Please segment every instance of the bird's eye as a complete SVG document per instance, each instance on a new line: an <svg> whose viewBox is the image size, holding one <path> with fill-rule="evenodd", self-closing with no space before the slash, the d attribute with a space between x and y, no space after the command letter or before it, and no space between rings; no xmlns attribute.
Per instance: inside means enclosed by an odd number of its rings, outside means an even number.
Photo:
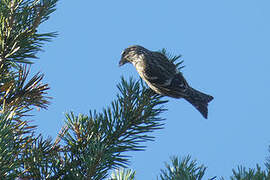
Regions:
<svg viewBox="0 0 270 180"><path fill-rule="evenodd" d="M123 58L127 53L126 51L123 51L122 54Z"/></svg>

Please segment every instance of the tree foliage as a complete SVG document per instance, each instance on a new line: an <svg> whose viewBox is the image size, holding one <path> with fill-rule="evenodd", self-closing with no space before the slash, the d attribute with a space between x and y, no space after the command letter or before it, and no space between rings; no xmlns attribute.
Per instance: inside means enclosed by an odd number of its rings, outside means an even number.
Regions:
<svg viewBox="0 0 270 180"><path fill-rule="evenodd" d="M164 103L168 102L145 86L141 80L135 80L131 78L126 81L123 77L117 86L119 91L114 101L100 112L92 111L87 114L77 114L73 112L67 113L65 123L55 140L35 134L36 126L30 124L28 119L34 107L46 109L50 102L48 95L49 85L42 82L45 74L37 73L31 77L29 64L32 64L37 57L37 53L42 50L43 44L56 36L55 32L39 33L38 26L50 18L50 14L56 10L57 0L0 0L0 130L0 179L79 179L85 179L98 180L107 178L111 180L135 180L135 171L124 169L128 167L129 161L128 151L140 151L145 150L145 142L154 140L151 132L163 128L163 119L161 115L165 110ZM165 169L161 170L159 177L161 180L180 179L192 179L201 180L205 174L206 166L200 165L189 156L182 159L175 157L171 158L171 164L165 164ZM265 171L258 166L254 169L247 169L239 165L238 170L233 170L232 180L263 179L269 179L270 162L268 158ZM163 48L161 52L174 62L182 56L171 56ZM177 65L179 69L183 68L181 60Z"/></svg>
<svg viewBox="0 0 270 180"><path fill-rule="evenodd" d="M128 157L125 153L128 151L137 151L144 150L145 146L141 143L153 140L153 138L149 133L155 130L162 128L162 119L159 115L166 109L161 105L167 101L161 100L161 96L155 94L145 86L142 82L131 79L127 81L122 78L121 83L118 84L119 93L116 100L113 101L109 107L105 108L102 112L90 111L89 115L80 114L76 115L72 112L66 114L66 122L61 132L55 141L49 138L44 138L40 135L35 135L35 130L36 126L30 126L27 118L33 107L43 108L47 109L50 97L46 96L49 89L48 84L43 84L42 80L44 76L42 73L38 73L29 79L30 69L27 65L33 63L33 59L37 58L36 53L41 50L43 43L49 40L57 34L55 33L38 33L37 29L40 24L48 19L50 14L55 10L56 0L7 0L0 2L1 27L0 32L1 49L0 60L0 101L1 109L0 150L1 177L8 179L20 178L27 179L102 179L108 176L108 171L120 167L126 167L128 163Z"/></svg>
<svg viewBox="0 0 270 180"><path fill-rule="evenodd" d="M65 159L64 160L68 170L72 169L72 171L66 171L67 176L72 176L76 174L76 178L84 178L101 179L107 176L109 170L120 167L125 167L128 163L128 156L124 155L126 151L135 151L144 150L145 146L140 143L154 139L148 133L158 129L162 128L162 118L158 116L165 110L162 105L167 101L162 101L160 95L149 95L150 91L145 87L141 81L135 81L131 79L127 82L123 78L121 82L118 86L120 92L117 96L117 100L113 101L110 107L106 108L100 113L95 112L90 112L89 115L76 115L73 113L66 114L66 124L67 128L66 132L62 138L65 144L63 147L65 155Z"/></svg>
<svg viewBox="0 0 270 180"><path fill-rule="evenodd" d="M126 169L120 168L122 169L118 169L111 174L111 176L110 180L135 180L135 171L134 171L130 169Z"/></svg>

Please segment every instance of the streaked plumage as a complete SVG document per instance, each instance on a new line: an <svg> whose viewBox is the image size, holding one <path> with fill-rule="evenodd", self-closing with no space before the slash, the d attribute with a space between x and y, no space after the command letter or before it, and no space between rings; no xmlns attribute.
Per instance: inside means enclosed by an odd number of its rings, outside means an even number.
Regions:
<svg viewBox="0 0 270 180"><path fill-rule="evenodd" d="M132 63L135 67L140 76L147 84L152 90L159 94L176 98L183 98L190 102L206 119L208 112L208 104L213 98L212 96L205 94L194 89L190 87L180 71L179 71L174 63L168 60L166 56L159 52L151 51L141 46L135 45L127 48L123 51L121 59L119 63L120 66L126 63Z"/></svg>

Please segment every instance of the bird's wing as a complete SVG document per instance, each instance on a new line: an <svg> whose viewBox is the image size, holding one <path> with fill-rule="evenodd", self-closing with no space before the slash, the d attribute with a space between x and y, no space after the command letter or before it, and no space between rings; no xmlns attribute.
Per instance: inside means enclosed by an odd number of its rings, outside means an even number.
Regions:
<svg viewBox="0 0 270 180"><path fill-rule="evenodd" d="M175 74L175 65L172 63L168 61L167 57L160 53L156 52L151 52L153 53L149 56L145 57L146 59L146 61L144 69L144 75L147 80L151 83L161 86L167 82L168 85L168 81L171 81L172 75Z"/></svg>
<svg viewBox="0 0 270 180"><path fill-rule="evenodd" d="M149 82L153 86L158 89L158 91L165 95L178 98L179 97L185 97L186 95L186 89L189 87L181 72L178 71L173 63L168 60L166 56L158 52L153 52L151 57L148 57L149 59L145 65L144 72L144 76L145 80Z"/></svg>

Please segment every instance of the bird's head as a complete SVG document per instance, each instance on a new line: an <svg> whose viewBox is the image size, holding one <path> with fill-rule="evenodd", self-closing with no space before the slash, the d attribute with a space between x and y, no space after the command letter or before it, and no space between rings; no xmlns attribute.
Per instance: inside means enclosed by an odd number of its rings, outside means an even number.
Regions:
<svg viewBox="0 0 270 180"><path fill-rule="evenodd" d="M134 46L131 46L125 49L122 53L121 59L119 63L119 66L121 66L127 63L132 63L132 62L140 60L140 56L148 53L150 51L145 48L141 46L137 45L132 45Z"/></svg>

